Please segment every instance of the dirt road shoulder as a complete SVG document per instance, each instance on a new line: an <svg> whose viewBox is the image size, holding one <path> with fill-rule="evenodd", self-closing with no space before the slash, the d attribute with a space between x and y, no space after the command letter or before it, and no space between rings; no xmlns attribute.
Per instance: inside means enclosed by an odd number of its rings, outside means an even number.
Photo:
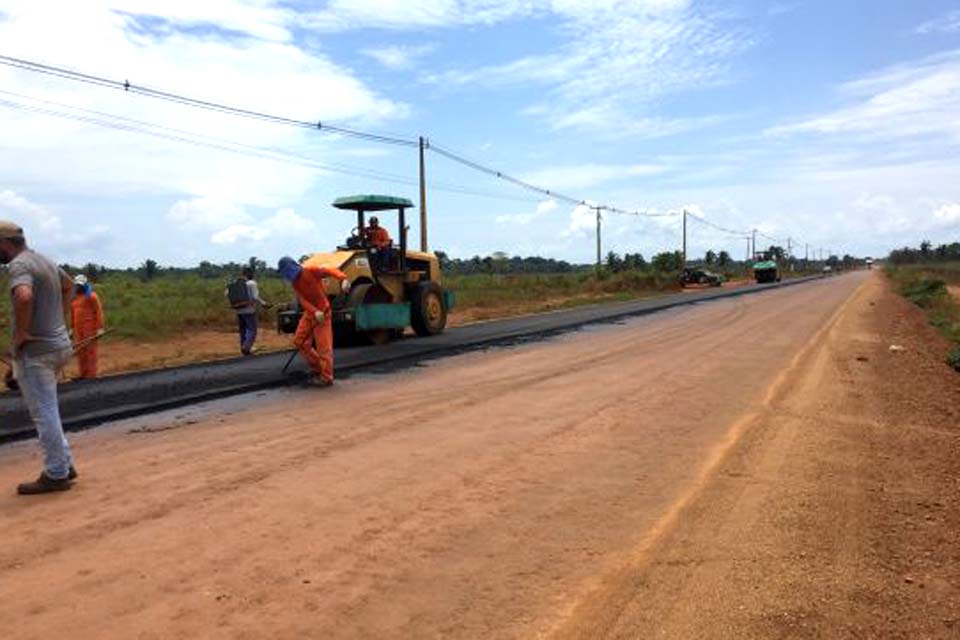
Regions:
<svg viewBox="0 0 960 640"><path fill-rule="evenodd" d="M859 291L821 339L787 376L779 391L719 467L714 478L678 518L676 526L642 559L626 565L577 608L555 637L677 638L814 637L958 637L960 626L960 379L942 363L944 340L927 325L920 311L891 292L884 278L874 277ZM900 344L905 350L890 351L889 344Z"/></svg>

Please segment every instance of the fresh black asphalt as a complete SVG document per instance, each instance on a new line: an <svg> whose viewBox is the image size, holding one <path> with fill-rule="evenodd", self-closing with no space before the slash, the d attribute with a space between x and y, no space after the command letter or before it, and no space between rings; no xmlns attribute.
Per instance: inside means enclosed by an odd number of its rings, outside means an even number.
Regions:
<svg viewBox="0 0 960 640"><path fill-rule="evenodd" d="M59 395L61 413L65 428L75 430L114 420L172 408L206 400L291 384L304 377L305 367L297 356L285 373L283 369L292 351L221 360L163 369L121 374L90 381L73 382L61 385ZM336 354L337 376L362 371L373 371L409 365L428 358L490 346L541 338L595 323L609 322L708 300L753 294L775 288L800 284L820 277L790 279L781 283L687 292L627 302L584 306L553 312L479 323L449 329L440 335L427 338L408 338L384 345L339 349ZM0 441L30 435L34 429L18 392L0 393Z"/></svg>

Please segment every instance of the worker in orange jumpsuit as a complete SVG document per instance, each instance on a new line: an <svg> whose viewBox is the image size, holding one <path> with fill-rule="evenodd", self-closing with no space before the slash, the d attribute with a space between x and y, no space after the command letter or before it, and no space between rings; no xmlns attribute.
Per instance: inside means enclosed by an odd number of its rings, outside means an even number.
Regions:
<svg viewBox="0 0 960 640"><path fill-rule="evenodd" d="M368 246L380 249L385 249L391 246L392 241L388 231L384 228L379 226L379 219L374 216L369 219L369 225L365 231L365 236Z"/></svg>
<svg viewBox="0 0 960 640"><path fill-rule="evenodd" d="M372 216L369 221L369 225L364 231L364 236L368 247L372 249L375 259L378 271L384 271L388 270L390 264L392 240L387 230L379 225L379 221L376 216Z"/></svg>
<svg viewBox="0 0 960 640"><path fill-rule="evenodd" d="M334 381L332 322L329 302L325 291L324 278L331 277L341 281L341 290L345 293L349 291L350 284L343 272L337 269L318 266L302 266L290 257L284 257L279 260L278 269L281 276L292 284L303 312L294 337L294 343L314 374L309 383L318 386L331 386Z"/></svg>
<svg viewBox="0 0 960 640"><path fill-rule="evenodd" d="M79 378L84 379L97 378L97 346L96 341L91 339L103 332L104 328L104 317L101 303L97 293L93 291L92 285L83 274L74 277L75 294L71 304L71 320L75 342L80 343L86 340L91 341L77 351L77 355L79 366Z"/></svg>

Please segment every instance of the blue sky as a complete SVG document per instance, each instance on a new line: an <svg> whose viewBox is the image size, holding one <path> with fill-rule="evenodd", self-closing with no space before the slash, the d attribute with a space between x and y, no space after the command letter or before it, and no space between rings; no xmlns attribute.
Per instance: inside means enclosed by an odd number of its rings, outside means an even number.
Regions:
<svg viewBox="0 0 960 640"><path fill-rule="evenodd" d="M960 240L960 6L956 1L854 1L700 2L693 0L469 0L285 2L266 0L92 0L86 1L0 0L0 53L305 120L321 120L371 131L428 137L435 143L529 181L595 203L658 213L688 209L723 227L794 238L796 254L806 245L862 255L882 255L898 245ZM134 265L149 257L173 265L304 253L329 248L348 234L352 220L328 206L340 194L383 192L417 199L415 151L221 115L0 66L0 217L22 221L34 245L63 261ZM430 154L427 160L431 246L462 257L499 251L589 262L594 254L592 212L513 187ZM230 142L305 156L336 171L232 153L64 118L86 114L89 109ZM680 246L680 219L606 215L603 249L650 254ZM746 250L742 237L690 222L690 254L723 248L738 256ZM396 182L357 175L358 170L389 174Z"/></svg>

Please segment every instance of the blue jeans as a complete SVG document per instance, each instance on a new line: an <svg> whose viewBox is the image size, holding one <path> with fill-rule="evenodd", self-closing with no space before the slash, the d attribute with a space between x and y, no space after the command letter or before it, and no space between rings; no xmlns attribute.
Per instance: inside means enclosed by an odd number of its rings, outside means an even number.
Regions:
<svg viewBox="0 0 960 640"><path fill-rule="evenodd" d="M257 313L237 314L239 336L241 352L246 355L250 353L256 339L257 331Z"/></svg>
<svg viewBox="0 0 960 640"><path fill-rule="evenodd" d="M72 356L70 348L59 351L35 356L21 355L15 358L13 362L14 373L37 432L44 456L44 469L47 476L56 479L66 478L73 462L71 451L63 430L59 410L57 392L57 379L59 371L67 364Z"/></svg>

